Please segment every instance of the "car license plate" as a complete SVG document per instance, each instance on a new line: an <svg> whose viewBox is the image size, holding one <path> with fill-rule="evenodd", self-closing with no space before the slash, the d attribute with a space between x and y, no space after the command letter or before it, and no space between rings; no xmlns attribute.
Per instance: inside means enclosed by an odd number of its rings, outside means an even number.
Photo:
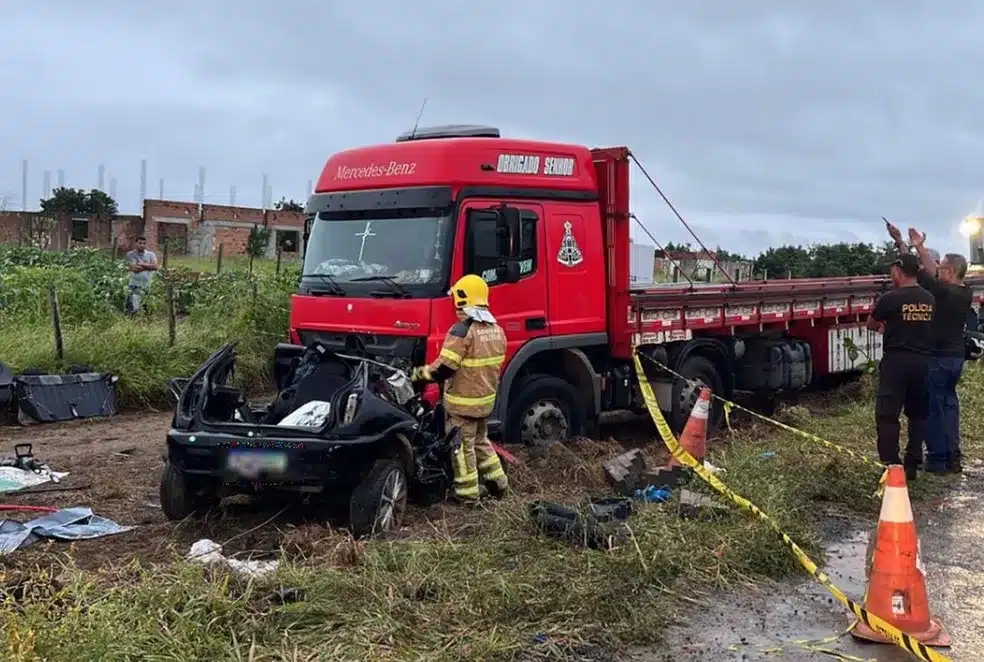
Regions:
<svg viewBox="0 0 984 662"><path fill-rule="evenodd" d="M242 476L250 478L256 477L262 473L283 473L287 467L287 459L286 454L280 451L273 451L249 449L247 450L230 450L227 459L227 468L232 471Z"/></svg>

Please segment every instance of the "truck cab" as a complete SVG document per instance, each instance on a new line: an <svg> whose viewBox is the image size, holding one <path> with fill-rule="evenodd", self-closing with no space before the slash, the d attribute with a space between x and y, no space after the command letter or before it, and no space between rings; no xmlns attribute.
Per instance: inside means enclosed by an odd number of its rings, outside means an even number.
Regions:
<svg viewBox="0 0 984 662"><path fill-rule="evenodd" d="M304 264L298 294L292 299L291 341L305 345L317 340L338 348L357 342L371 354L405 358L416 365L435 359L447 331L457 320L448 290L454 281L467 273L480 274L490 285L490 306L508 336L508 350L500 396L521 397L533 414L511 421L499 402L489 424L495 436L568 436L582 433L586 422L576 406L582 397L597 405L599 381L585 352L607 347L605 247L592 154L587 148L553 143L502 139L495 128L456 126L421 130L401 136L392 144L344 151L329 158L308 204ZM566 370L578 378L560 382Z"/></svg>

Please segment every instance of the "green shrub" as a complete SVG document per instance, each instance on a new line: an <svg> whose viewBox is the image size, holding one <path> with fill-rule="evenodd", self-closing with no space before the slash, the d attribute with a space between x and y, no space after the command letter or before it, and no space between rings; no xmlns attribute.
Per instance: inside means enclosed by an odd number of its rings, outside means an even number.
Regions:
<svg viewBox="0 0 984 662"><path fill-rule="evenodd" d="M181 267L160 270L144 300L148 312L131 319L123 314L128 278L122 259L114 260L108 252L91 249L57 252L0 246L0 359L16 372L28 368L56 371L81 362L118 375L121 406L160 406L165 401L167 378L188 375L223 342L236 340L240 357L238 375L247 388L267 385L274 344L286 338L291 293L295 290L299 267L287 264L278 277L273 270L263 269L250 274L242 270L228 270L220 274L204 273ZM48 291L53 285L58 294L65 348L61 361L55 355ZM173 291L177 321L175 346L168 345L166 293L169 285Z"/></svg>

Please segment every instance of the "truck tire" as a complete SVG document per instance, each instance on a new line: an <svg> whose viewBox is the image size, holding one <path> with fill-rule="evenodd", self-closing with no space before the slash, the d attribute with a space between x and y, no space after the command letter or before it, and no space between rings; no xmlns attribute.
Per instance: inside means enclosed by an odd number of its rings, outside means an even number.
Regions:
<svg viewBox="0 0 984 662"><path fill-rule="evenodd" d="M221 499L214 490L204 490L192 479L167 461L164 466L160 482L159 493L162 510L168 520L175 521L182 520L190 516L198 516L203 515L218 505Z"/></svg>
<svg viewBox="0 0 984 662"><path fill-rule="evenodd" d="M573 386L563 379L543 374L536 374L523 378L515 387L515 395L510 401L507 412L503 441L507 443L521 442L530 446L543 446L572 439L582 435L585 427L585 406L581 403Z"/></svg>
<svg viewBox="0 0 984 662"><path fill-rule="evenodd" d="M383 458L375 461L369 472L353 492L350 501L350 526L353 536L361 538L396 530L401 526L407 503L408 481L407 471L400 461L390 458Z"/></svg>
<svg viewBox="0 0 984 662"><path fill-rule="evenodd" d="M692 386L683 380L677 379L673 382L670 418L670 424L676 435L682 431L699 396L699 388ZM713 394L723 397L724 381L713 362L701 356L689 356L677 370L681 374L688 379L697 381L710 388ZM723 414L723 410L719 402L712 399L711 408L708 423L708 435L720 425Z"/></svg>

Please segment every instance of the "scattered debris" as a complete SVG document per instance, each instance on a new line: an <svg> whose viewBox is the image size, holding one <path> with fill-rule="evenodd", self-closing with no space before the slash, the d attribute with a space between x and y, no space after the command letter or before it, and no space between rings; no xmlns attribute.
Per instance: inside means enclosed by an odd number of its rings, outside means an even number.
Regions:
<svg viewBox="0 0 984 662"><path fill-rule="evenodd" d="M12 379L12 394L18 421L23 425L112 416L116 415L116 383L118 378L110 373L80 372L72 374L57 375L41 374L21 374Z"/></svg>
<svg viewBox="0 0 984 662"><path fill-rule="evenodd" d="M639 449L634 449L603 462L603 466L608 482L616 493L626 496L635 496L636 492L640 490L644 492L650 487L669 490L690 480L689 469L679 466L658 468L652 471L647 470L645 460Z"/></svg>
<svg viewBox="0 0 984 662"><path fill-rule="evenodd" d="M56 483L69 474L53 472L46 464L34 457L31 443L15 444L14 450L15 454L14 458L0 459L0 493L17 491L52 481Z"/></svg>
<svg viewBox="0 0 984 662"><path fill-rule="evenodd" d="M679 494L680 514L683 517L696 517L702 512L708 510L721 512L731 510L728 506L708 496L686 489L682 489Z"/></svg>
<svg viewBox="0 0 984 662"><path fill-rule="evenodd" d="M0 555L6 554L27 546L42 538L61 540L74 540L91 539L124 532L131 530L132 526L122 526L108 519L95 516L89 507L77 507L60 510L23 523L9 520L0 521Z"/></svg>
<svg viewBox="0 0 984 662"><path fill-rule="evenodd" d="M227 566L235 572L253 578L258 578L269 574L275 571L279 565L278 561L240 560L226 557L222 554L221 545L209 539L200 539L192 545L186 560L207 565L219 564Z"/></svg>
<svg viewBox="0 0 984 662"><path fill-rule="evenodd" d="M587 512L583 513L561 504L543 501L536 501L529 504L529 513L534 525L539 532L552 538L565 540L574 544L593 549L609 549L627 540L632 535L625 522L631 513L631 503L624 499L610 499L589 504Z"/></svg>

